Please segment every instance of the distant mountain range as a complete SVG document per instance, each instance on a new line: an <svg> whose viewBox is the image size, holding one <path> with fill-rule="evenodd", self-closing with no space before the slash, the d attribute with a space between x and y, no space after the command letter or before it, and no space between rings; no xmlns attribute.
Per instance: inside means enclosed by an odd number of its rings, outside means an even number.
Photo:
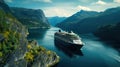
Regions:
<svg viewBox="0 0 120 67"><path fill-rule="evenodd" d="M74 26L71 26L82 20L86 18L95 16L96 15L100 13L93 11L88 11L82 10L78 12L67 18L63 21L62 22L57 24L56 26L62 28L64 30L69 31L73 30L72 27Z"/></svg>
<svg viewBox="0 0 120 67"><path fill-rule="evenodd" d="M73 15L62 22L57 24L56 26L61 28L62 29L67 31L71 31L71 30L77 33L89 33L93 32L99 28L99 27L109 24L114 24L119 22L120 20L119 18L120 14L120 7L115 7L117 8L112 8L108 9L103 12L99 12L98 14L98 12L90 11L85 11L81 10L81 11ZM79 17L76 17L77 16Z"/></svg>
<svg viewBox="0 0 120 67"><path fill-rule="evenodd" d="M69 17L65 20L60 23L65 23L63 24L71 23L75 23L81 20L86 18L95 16L95 15L99 13L94 11L89 11L81 10L81 11L76 13Z"/></svg>
<svg viewBox="0 0 120 67"><path fill-rule="evenodd" d="M59 23L66 19L66 17L60 17L57 16L53 17L47 17L49 22L52 26L54 26L58 23Z"/></svg>
<svg viewBox="0 0 120 67"><path fill-rule="evenodd" d="M42 10L40 9L33 9L21 8L15 7L11 7L12 12L15 17L24 25L29 28L46 28L50 27L50 26L47 19L44 14Z"/></svg>

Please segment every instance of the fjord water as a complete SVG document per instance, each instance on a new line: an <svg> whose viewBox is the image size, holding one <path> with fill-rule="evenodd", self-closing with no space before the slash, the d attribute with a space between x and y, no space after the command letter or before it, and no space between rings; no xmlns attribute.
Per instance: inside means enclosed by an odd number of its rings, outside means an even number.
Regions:
<svg viewBox="0 0 120 67"><path fill-rule="evenodd" d="M45 29L39 29L33 30L29 30L30 34L28 38L29 39L36 39L39 45L44 47L48 49L56 52L60 57L60 62L54 67L120 67L120 53L118 52L114 49L106 45L110 45L108 44L103 42L98 40L99 39L92 35L80 35L80 38L81 36L83 43L84 41L84 45L81 50L77 51L73 51L61 46L56 45L60 43L55 44L54 39L54 33L60 29L53 27L52 28L47 30Z"/></svg>

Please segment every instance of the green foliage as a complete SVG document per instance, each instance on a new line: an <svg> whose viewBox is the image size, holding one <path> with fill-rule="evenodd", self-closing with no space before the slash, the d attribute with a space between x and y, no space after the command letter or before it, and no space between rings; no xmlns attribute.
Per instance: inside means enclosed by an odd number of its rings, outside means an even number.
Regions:
<svg viewBox="0 0 120 67"><path fill-rule="evenodd" d="M47 55L50 55L52 52L51 51L47 51Z"/></svg>
<svg viewBox="0 0 120 67"><path fill-rule="evenodd" d="M48 51L44 48L35 44L37 43L33 41L31 42L29 42L27 46L28 50L29 51L25 53L24 57L26 61L30 63L31 62L33 62L36 57L41 54L44 53L49 56L52 52L50 51Z"/></svg>
<svg viewBox="0 0 120 67"><path fill-rule="evenodd" d="M0 10L0 32L4 32L6 30L7 26L6 22L5 21L5 14L3 10Z"/></svg>
<svg viewBox="0 0 120 67"><path fill-rule="evenodd" d="M34 56L31 52L27 52L24 57L25 58L27 62L32 62L34 58Z"/></svg>
<svg viewBox="0 0 120 67"><path fill-rule="evenodd" d="M0 51L2 56L5 56L10 53L14 51L15 49L16 51L16 47L17 48L19 44L20 34L17 30L16 28L18 27L14 25L18 25L18 21L16 21L16 19L9 13L6 14L3 10L0 10L0 33L4 38L5 39L1 42L0 43Z"/></svg>
<svg viewBox="0 0 120 67"><path fill-rule="evenodd" d="M32 62L36 56L38 56L39 53L40 55L40 52L46 50L44 48L39 46L35 46L34 44L34 47L32 43L32 45L30 44L28 44L27 48L28 46L28 53L27 51L24 57L25 58L27 62Z"/></svg>
<svg viewBox="0 0 120 67"><path fill-rule="evenodd" d="M20 39L13 34L12 33L11 31L10 34L8 34L4 41L1 43L0 44L0 52L1 50L4 54L5 55L12 52L13 51L18 47L19 43L18 39L19 40Z"/></svg>
<svg viewBox="0 0 120 67"><path fill-rule="evenodd" d="M2 54L4 53L0 52L0 58L4 55Z"/></svg>

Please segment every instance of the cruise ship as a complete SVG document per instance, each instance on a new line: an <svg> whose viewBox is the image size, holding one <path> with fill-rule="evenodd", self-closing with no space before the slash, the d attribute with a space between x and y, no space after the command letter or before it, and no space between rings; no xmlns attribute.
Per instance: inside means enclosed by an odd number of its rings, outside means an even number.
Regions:
<svg viewBox="0 0 120 67"><path fill-rule="evenodd" d="M73 49L81 49L83 46L83 42L82 42L80 37L76 34L72 32L68 33L69 32L61 32L60 29L58 33L57 31L54 36L55 40L55 42L59 43L64 46L69 47Z"/></svg>

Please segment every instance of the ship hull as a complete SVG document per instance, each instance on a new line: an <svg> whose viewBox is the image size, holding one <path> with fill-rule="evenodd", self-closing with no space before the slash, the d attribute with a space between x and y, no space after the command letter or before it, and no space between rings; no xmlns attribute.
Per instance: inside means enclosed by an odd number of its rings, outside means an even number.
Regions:
<svg viewBox="0 0 120 67"><path fill-rule="evenodd" d="M54 39L55 43L59 43L57 44L62 45L69 48L70 49L75 50L79 50L84 46L81 44L75 44L67 42L66 42L63 40L55 36Z"/></svg>

